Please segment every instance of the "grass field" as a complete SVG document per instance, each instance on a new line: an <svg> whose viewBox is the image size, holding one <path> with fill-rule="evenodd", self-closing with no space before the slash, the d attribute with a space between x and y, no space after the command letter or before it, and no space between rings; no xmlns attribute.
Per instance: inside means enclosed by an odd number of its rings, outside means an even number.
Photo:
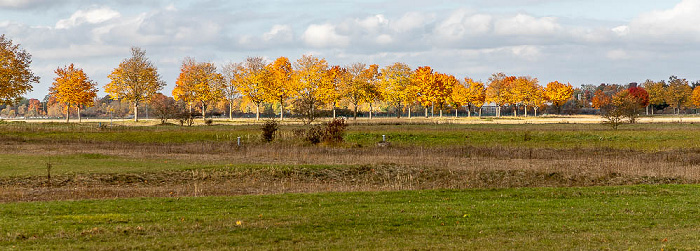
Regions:
<svg viewBox="0 0 700 251"><path fill-rule="evenodd" d="M0 246L4 249L162 249L377 249L385 250L426 249L480 249L493 250L574 249L691 250L700 246L700 218L696 217L700 206L700 187L693 185L653 186L476 190L447 190L383 192L295 194L228 197L161 198L38 202L2 204L0 214L13 216L0 218Z"/></svg>
<svg viewBox="0 0 700 251"><path fill-rule="evenodd" d="M263 143L259 124L238 122L193 127L142 125L99 127L95 124L0 122L0 214L12 216L0 218L0 245L5 249L229 249L472 249L694 249L700 246L696 216L700 178L700 123L674 123L622 125L618 131L602 124L471 124L449 123L396 123L393 119L351 124L341 144L309 144L297 134L304 126L297 124L283 124L273 143ZM385 134L390 143L389 147L376 145Z"/></svg>

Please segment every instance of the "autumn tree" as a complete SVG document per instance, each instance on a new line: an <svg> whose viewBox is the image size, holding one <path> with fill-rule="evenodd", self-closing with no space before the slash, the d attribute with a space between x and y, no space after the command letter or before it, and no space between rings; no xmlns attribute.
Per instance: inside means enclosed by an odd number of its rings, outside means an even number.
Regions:
<svg viewBox="0 0 700 251"><path fill-rule="evenodd" d="M649 99L649 95L647 91L644 88L636 86L632 86L627 89L629 93L634 99L640 107L644 108L648 106L650 102Z"/></svg>
<svg viewBox="0 0 700 251"><path fill-rule="evenodd" d="M465 78L465 85L467 89L467 96L468 116L471 117L472 108L481 108L486 101L486 89L484 85L481 81L475 81L469 78ZM479 112L479 116L481 116L481 112Z"/></svg>
<svg viewBox="0 0 700 251"><path fill-rule="evenodd" d="M278 102L280 105L280 119L282 120L284 117L285 104L287 100L295 95L297 90L293 77L294 72L290 61L285 57L279 57L274 62L267 65L266 70L269 74L269 78L263 86L264 99L271 103Z"/></svg>
<svg viewBox="0 0 700 251"><path fill-rule="evenodd" d="M512 102L516 105L520 105L524 106L524 114L527 118L527 110L528 106L534 106L540 96L538 92L540 91L540 87L538 84L538 79L527 76L525 77L518 77L513 83L512 92ZM517 117L517 106L514 113Z"/></svg>
<svg viewBox="0 0 700 251"><path fill-rule="evenodd" d="M93 103L97 93L96 83L88 78L82 69L74 67L74 63L70 65L62 68L59 68L54 71L57 75L52 85L49 90L51 95L55 97L57 101L65 104L66 116L66 122L69 122L71 106L77 108L79 121L81 121L80 110L81 106L87 106Z"/></svg>
<svg viewBox="0 0 700 251"><path fill-rule="evenodd" d="M206 119L206 110L209 105L223 98L223 93L224 79L223 75L217 72L217 68L213 63L205 62L198 62L193 58L186 58L183 62L180 75L178 77L173 93L174 99L192 103L196 102L201 104L202 119Z"/></svg>
<svg viewBox="0 0 700 251"><path fill-rule="evenodd" d="M654 106L664 105L665 101L665 88L666 84L665 81L655 81L647 79L642 85L649 95L649 104L647 108L647 114L651 110L651 114L654 115Z"/></svg>
<svg viewBox="0 0 700 251"><path fill-rule="evenodd" d="M347 69L349 80L345 81L341 89L344 97L353 105L353 119L357 119L358 107L359 105L369 101L369 97L370 93L374 89L369 85L371 85L368 78L370 74L366 64L362 63L355 63L348 66Z"/></svg>
<svg viewBox="0 0 700 251"><path fill-rule="evenodd" d="M503 73L497 73L492 75L489 79L489 84L486 90L486 101L495 103L497 107L496 108L496 116L499 117L501 116L501 110L502 106L513 103L513 97L512 93L513 83L517 78L513 76L508 76Z"/></svg>
<svg viewBox="0 0 700 251"><path fill-rule="evenodd" d="M675 109L673 111L680 115L680 110L689 104L691 93L692 95L692 90L688 83L687 79L680 79L675 76L670 76L668 86L665 91L665 102Z"/></svg>
<svg viewBox="0 0 700 251"><path fill-rule="evenodd" d="M365 102L369 103L369 119L372 119L373 111L373 103L382 100L382 94L379 90L379 80L380 74L378 65L372 64L366 69L362 73L362 80L363 78L365 83L363 86L363 90Z"/></svg>
<svg viewBox="0 0 700 251"><path fill-rule="evenodd" d="M557 113L561 113L561 107L572 97L573 93L573 88L570 83L564 84L557 81L554 81L547 84L545 88L545 94L546 100L550 101L557 109Z"/></svg>
<svg viewBox="0 0 700 251"><path fill-rule="evenodd" d="M453 87L451 99L451 104L455 109L455 117L458 117L458 111L459 107L466 106L469 104L469 90L462 83L458 83Z"/></svg>
<svg viewBox="0 0 700 251"><path fill-rule="evenodd" d="M166 124L168 119L173 118L177 115L178 111L177 109L176 100L161 93L157 93L149 100L150 108L155 117L159 118L162 124Z"/></svg>
<svg viewBox="0 0 700 251"><path fill-rule="evenodd" d="M397 118L401 118L402 106L406 103L412 103L415 99L415 91L411 83L411 68L406 64L397 62L381 69L380 80L380 87L379 89L386 101L396 106L397 112ZM409 118L410 116L410 105L409 107Z"/></svg>
<svg viewBox="0 0 700 251"><path fill-rule="evenodd" d="M114 100L125 100L132 103L134 107L134 120L138 122L138 108L141 103L146 101L165 86L165 82L161 80L160 76L157 71L157 67L145 56L146 52L138 47L131 47L131 57L124 60L113 71L108 77L112 81L105 86L105 90Z"/></svg>
<svg viewBox="0 0 700 251"><path fill-rule="evenodd" d="M21 96L32 90L32 83L39 83L39 77L34 75L30 68L31 61L31 55L21 48L19 44L13 44L12 40L7 39L4 34L0 36L0 105L9 105L18 102Z"/></svg>
<svg viewBox="0 0 700 251"><path fill-rule="evenodd" d="M322 105L322 101L319 97L319 85L326 80L328 68L328 65L325 59L320 59L310 55L304 55L294 63L295 74L294 75L294 80L297 87L298 93L294 102L294 108L297 113L301 115L305 123L310 123L315 119L318 106Z"/></svg>
<svg viewBox="0 0 700 251"><path fill-rule="evenodd" d="M264 89L268 83L270 75L267 69L265 60L261 57L248 57L245 62L241 81L236 83L238 84L237 88L242 95L256 106L256 122L260 117L260 105L265 101L266 97Z"/></svg>
<svg viewBox="0 0 700 251"><path fill-rule="evenodd" d="M229 119L233 119L233 113L234 101L241 95L237 87L242 85L243 78L243 74L245 69L242 63L229 63L224 66L222 75L224 76L223 88L222 90L224 99L228 102L228 107Z"/></svg>
<svg viewBox="0 0 700 251"><path fill-rule="evenodd" d="M340 102L343 97L342 89L350 81L351 77L347 70L339 66L334 66L327 70L323 81L319 84L318 89L319 87L318 96L320 101L330 105L332 109L334 120L336 117L336 109L338 102Z"/></svg>
<svg viewBox="0 0 700 251"><path fill-rule="evenodd" d="M432 104L439 109L439 115L441 118L443 114L442 112L451 101L452 93L454 86L459 84L459 81L452 75L441 73L437 73L434 81L432 87L427 93L427 97L431 104Z"/></svg>
<svg viewBox="0 0 700 251"><path fill-rule="evenodd" d="M430 95L431 89L434 84L436 80L436 75L432 69L428 66L423 66L414 70L411 75L411 85L415 86L416 96L417 101L425 108L425 117L428 118L428 106L431 105Z"/></svg>
<svg viewBox="0 0 700 251"><path fill-rule="evenodd" d="M691 94L691 98L690 98L692 103L696 108L700 107L700 86L698 86L694 88Z"/></svg>
<svg viewBox="0 0 700 251"><path fill-rule="evenodd" d="M609 105L612 101L611 97L607 95L601 90L596 90L592 99L592 107L598 109L602 109Z"/></svg>

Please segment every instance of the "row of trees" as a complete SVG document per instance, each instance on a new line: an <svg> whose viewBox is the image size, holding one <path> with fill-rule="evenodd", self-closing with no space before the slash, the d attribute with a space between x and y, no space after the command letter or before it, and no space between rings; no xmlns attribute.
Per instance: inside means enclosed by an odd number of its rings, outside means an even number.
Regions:
<svg viewBox="0 0 700 251"><path fill-rule="evenodd" d="M537 115L538 110L550 104L558 114L564 104L571 101L574 94L578 94L577 99L589 100L593 107L602 109L617 105L628 96L636 98L635 103L642 107L669 105L678 111L694 102L700 107L700 89L693 90L685 79L670 77L669 82L648 80L641 88L636 86L625 89L619 86L602 84L593 91L590 85L575 89L571 85L555 81L541 86L536 78L525 76L509 76L503 73L493 74L486 83L468 78L460 79L448 74L437 72L427 66L411 69L407 64L397 63L381 68L377 65L356 63L342 67L329 65L324 59L306 55L293 62L284 56L268 63L263 57L249 57L243 62L226 64L219 70L215 64L208 62L198 62L193 58L185 58L170 101L167 96L157 93L166 85L158 73L157 67L146 57L145 51L134 47L129 58L123 60L108 77L111 81L103 87L109 98L132 104L135 121L139 118L138 112L141 104L156 101L158 107L169 106L188 110L191 115L194 109L199 109L203 117L215 106L228 102L228 115L232 116L235 103L244 100L255 107L256 119L260 119L260 108L265 104L276 104L281 120L287 110L307 121L312 121L321 109L330 109L334 118L338 107L351 107L356 119L359 107L368 105L370 119L374 110L374 105L380 103L394 107L398 118L405 109L411 117L411 108L418 105L423 107L427 118L429 109L442 115L444 110L465 108L470 116L487 102L496 106L496 116L501 116L502 107L510 107L516 117L521 109L526 117L530 109ZM3 62L0 75L0 104L9 104L17 102L19 97L31 89L31 84L39 81L30 70L31 56L2 35L0 39L0 46ZM84 71L72 64L55 70L56 77L49 91L54 103L61 104L68 120L70 111L92 106L97 98L97 84L88 78ZM31 101L26 111L36 110L37 104Z"/></svg>

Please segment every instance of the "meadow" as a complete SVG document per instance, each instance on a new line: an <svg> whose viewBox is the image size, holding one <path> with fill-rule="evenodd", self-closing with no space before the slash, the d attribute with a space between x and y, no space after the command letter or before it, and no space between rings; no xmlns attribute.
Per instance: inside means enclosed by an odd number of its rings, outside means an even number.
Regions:
<svg viewBox="0 0 700 251"><path fill-rule="evenodd" d="M700 174L700 125L692 123L647 123L621 126L617 131L603 124L556 123L552 124L517 124L495 123L465 124L428 120L402 123L389 119L351 121L342 144L306 143L298 134L306 127L297 123L282 124L273 142L262 141L260 125L252 122L221 122L211 126L190 126L138 124L123 125L7 122L0 123L0 210L5 217L0 222L0 247L26 249L84 248L89 249L169 249L174 248L239 249L463 249L467 248L504 249L562 248L585 249L692 249L699 246L696 219ZM385 134L390 145L377 145ZM127 235L133 242L119 243Z"/></svg>

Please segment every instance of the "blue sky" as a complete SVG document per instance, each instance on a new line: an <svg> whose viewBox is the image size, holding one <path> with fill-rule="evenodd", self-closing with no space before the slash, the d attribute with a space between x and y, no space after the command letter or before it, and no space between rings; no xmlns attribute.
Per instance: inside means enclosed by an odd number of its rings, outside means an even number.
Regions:
<svg viewBox="0 0 700 251"><path fill-rule="evenodd" d="M374 63L384 66L398 61L407 63L413 67L428 65L439 71L463 77L486 80L492 73L501 72L511 75L529 75L537 78L544 84L555 80L569 82L576 86L585 84L642 82L647 79L662 80L673 74L691 80L700 79L695 61L700 55L700 0L653 1L649 0L484 0L458 1L391 0L377 1L317 1L313 0L239 1L209 0L196 1L132 0L0 0L0 32L21 45L34 56L32 68L42 79L27 96L41 99L47 93L57 67L73 63L85 70L101 89L107 82L107 76L120 61L129 56L129 48L136 45L145 49L168 85L162 92L170 95L182 60L186 57L223 64L242 61L248 56L262 56L272 61L282 55L294 60L305 54L326 58L330 64L344 66L355 62Z"/></svg>

